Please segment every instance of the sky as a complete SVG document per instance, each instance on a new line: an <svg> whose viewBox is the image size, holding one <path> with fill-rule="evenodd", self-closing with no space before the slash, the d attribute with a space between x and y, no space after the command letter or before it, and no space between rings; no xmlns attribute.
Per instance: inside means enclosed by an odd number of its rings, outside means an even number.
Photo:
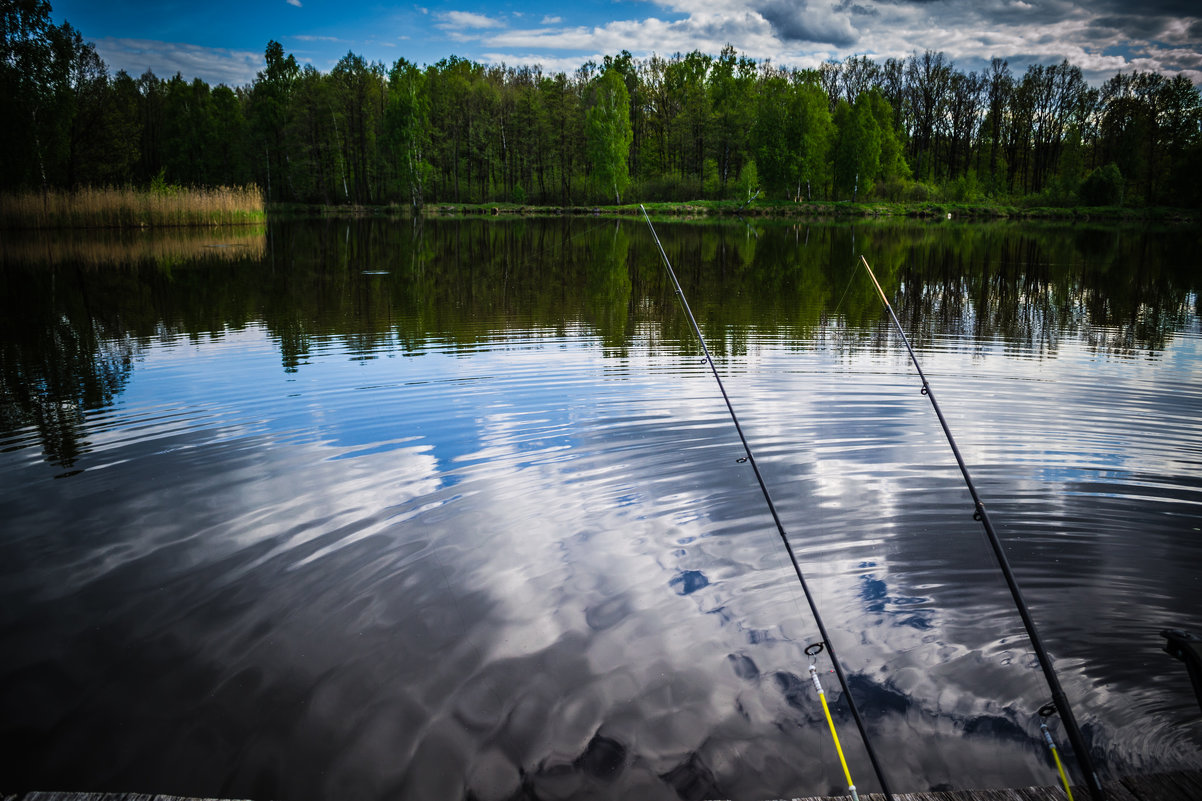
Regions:
<svg viewBox="0 0 1202 801"><path fill-rule="evenodd" d="M488 64L540 64L545 72L573 71L586 62L628 50L637 57L701 51L716 55L728 42L741 54L780 65L808 67L858 54L879 60L932 50L944 52L961 71L980 70L994 57L1005 58L1019 75L1032 63L1051 64L1067 58L1095 85L1122 71L1184 72L1194 84L1202 84L1202 4L1195 0L969 0L578 0L574 3L539 0L488 2L430 0L421 4L348 0L158 0L52 0L55 21L67 20L92 42L111 70L140 75L149 68L162 78L176 73L233 86L249 84L262 67L265 45L274 38L301 63L327 71L348 52L390 65L402 57L418 64L431 64L452 55Z"/></svg>

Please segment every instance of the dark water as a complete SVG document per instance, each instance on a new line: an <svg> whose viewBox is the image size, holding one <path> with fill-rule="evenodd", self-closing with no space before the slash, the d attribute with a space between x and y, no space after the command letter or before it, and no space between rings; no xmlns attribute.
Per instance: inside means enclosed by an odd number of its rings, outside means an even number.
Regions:
<svg viewBox="0 0 1202 801"><path fill-rule="evenodd" d="M818 636L733 430L642 224L589 221L326 221L204 236L4 238L0 312L0 790L83 789L282 799L765 798L840 792L844 782L801 653ZM1108 775L1202 766L1202 721L1183 666L1160 652L1162 627L1202 630L1202 355L1198 231L915 223L845 226L663 224L658 225L771 487L895 790L1054 783L1035 712L1049 697L935 419L855 257L866 253L895 301L995 520L1100 768ZM818 661L859 788L876 786L824 655Z"/></svg>

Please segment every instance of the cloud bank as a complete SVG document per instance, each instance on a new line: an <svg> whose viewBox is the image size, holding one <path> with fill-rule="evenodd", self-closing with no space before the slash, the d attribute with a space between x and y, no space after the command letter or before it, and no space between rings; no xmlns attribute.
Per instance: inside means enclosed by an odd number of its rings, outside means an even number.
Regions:
<svg viewBox="0 0 1202 801"><path fill-rule="evenodd" d="M169 77L178 72L188 81L198 76L212 85L223 84L233 87L249 84L263 67L263 53L143 39L106 37L93 42L98 53L112 71L123 70L136 77L149 70L159 77Z"/></svg>
<svg viewBox="0 0 1202 801"><path fill-rule="evenodd" d="M429 64L451 55L489 63L540 64L545 70L572 72L584 63L626 50L638 57L700 51L715 54L728 44L749 57L783 66L814 67L824 62L863 54L875 60L906 57L927 50L942 51L963 71L984 69L992 57L1007 59L1017 74L1033 63L1052 64L1068 59L1095 85L1122 71L1140 70L1186 74L1195 84L1202 84L1202 12L1194 0L1151 0L1137 8L1119 0L983 0L970 4L948 0L637 0L620 4L587 3L576 6L531 6L522 12L502 11L483 13L473 6L411 7L390 17L374 18L358 42L347 20L321 22L312 3L304 11L314 17L305 29L264 28L262 40L306 41L305 61L332 64L350 48L370 60L392 61L397 57L382 42L406 41L404 57ZM245 84L262 68L262 49L252 52L179 43L175 34L145 32L142 38L104 38L95 44L112 69L198 76L212 83ZM289 5L301 7L302 0L284 0Z"/></svg>
<svg viewBox="0 0 1202 801"><path fill-rule="evenodd" d="M1202 15L1195 4L1178 0L1156 0L1139 8L1139 13L1117 0L1089 3L1078 0L990 0L970 5L944 0L661 0L649 5L654 14L591 26L568 25L533 28L460 31L462 41L477 41L490 58L512 62L524 60L561 61L570 54L613 53L625 48L636 55L697 51L716 53L727 43L750 56L783 65L814 66L826 60L862 54L878 59L940 49L966 70L983 66L993 57L1006 58L1019 71L1029 63L1054 63L1066 58L1097 81L1131 69L1187 73L1195 83L1202 82Z"/></svg>

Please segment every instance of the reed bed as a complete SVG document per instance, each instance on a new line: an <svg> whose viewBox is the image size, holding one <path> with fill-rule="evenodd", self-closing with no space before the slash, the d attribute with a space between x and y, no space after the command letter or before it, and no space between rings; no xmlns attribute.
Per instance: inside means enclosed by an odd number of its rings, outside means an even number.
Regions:
<svg viewBox="0 0 1202 801"><path fill-rule="evenodd" d="M76 265L91 268L106 268L153 263L163 268L201 261L238 262L244 260L262 260L266 252L266 223L224 229L185 227L131 230L78 230L64 231L34 230L14 231L0 238L0 264L35 265Z"/></svg>
<svg viewBox="0 0 1202 801"><path fill-rule="evenodd" d="M174 187L145 189L105 187L67 191L30 192L0 195L0 228L101 228L208 227L263 222L266 218L262 191L255 185L237 187L197 188Z"/></svg>

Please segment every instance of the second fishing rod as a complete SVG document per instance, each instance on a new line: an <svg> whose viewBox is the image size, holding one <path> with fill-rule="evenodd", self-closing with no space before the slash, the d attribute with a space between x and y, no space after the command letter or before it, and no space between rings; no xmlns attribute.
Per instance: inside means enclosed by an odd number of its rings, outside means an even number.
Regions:
<svg viewBox="0 0 1202 801"><path fill-rule="evenodd" d="M640 203L640 207L675 289L677 295L703 351L704 358L716 382L743 447L745 456L738 461L748 463L752 469L814 619L821 641L808 647L806 653L813 656L825 648L880 786L889 801L893 801L893 796L870 740L862 717L851 693L845 673L823 621L812 593L795 554L780 516L739 421L701 330L694 316L668 257L644 207ZM853 797L856 792L834 730L821 686L815 681L839 754ZM811 676L815 675L811 665Z"/></svg>
<svg viewBox="0 0 1202 801"><path fill-rule="evenodd" d="M1107 795L1094 766L1090 751L1077 723L1070 703L1062 687L1005 553L1004 549L932 388L900 321L866 258L861 255L860 260L866 270L906 349L922 383L921 393L929 400L945 435L971 497L974 508L973 518L981 524L1009 589L1052 696L1052 707L1058 711L1094 801L1105 801ZM1071 791L1065 779L1065 788L1071 800ZM1064 775L1057 756L1057 766ZM1046 725L1042 728L1046 736Z"/></svg>

